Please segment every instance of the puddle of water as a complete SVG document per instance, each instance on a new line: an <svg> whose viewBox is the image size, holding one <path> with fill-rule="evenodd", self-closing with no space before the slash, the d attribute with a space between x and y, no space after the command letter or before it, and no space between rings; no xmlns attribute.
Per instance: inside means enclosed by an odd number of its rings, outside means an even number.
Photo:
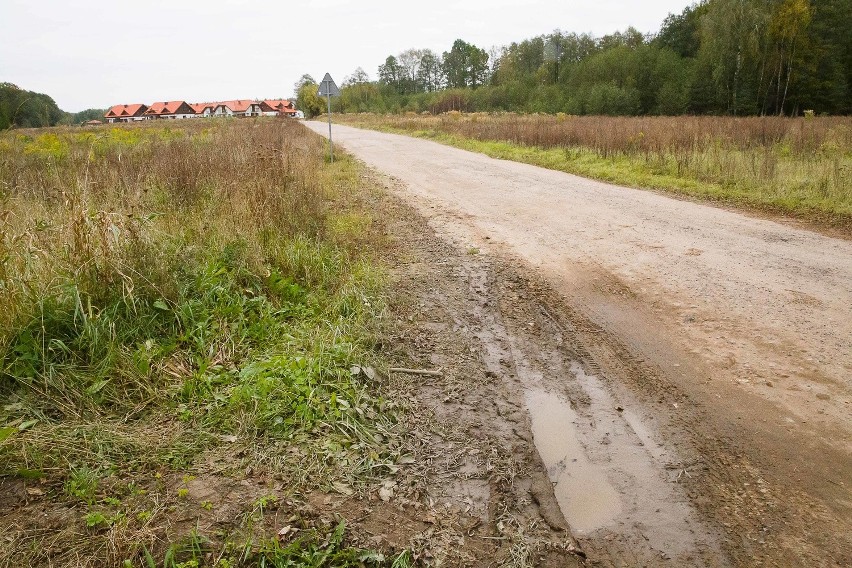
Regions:
<svg viewBox="0 0 852 568"><path fill-rule="evenodd" d="M572 362L569 370L590 400L576 428L575 437L584 442L587 454L604 471L621 495L623 509L607 530L628 534L638 532L652 548L683 560L691 558L701 550L716 549L716 535L697 522L685 495L676 484L671 483L664 467L667 462L678 462L677 458L656 442L653 432L637 412L631 409L617 410L619 405L598 376L585 373L580 363Z"/></svg>
<svg viewBox="0 0 852 568"><path fill-rule="evenodd" d="M589 533L612 522L622 510L619 494L609 482L606 473L589 460L579 440L576 425L577 416L569 404L553 394L541 389L532 388L525 393L527 406L530 413L535 444L546 467L551 481L555 484L554 493L561 509L572 529L578 533Z"/></svg>

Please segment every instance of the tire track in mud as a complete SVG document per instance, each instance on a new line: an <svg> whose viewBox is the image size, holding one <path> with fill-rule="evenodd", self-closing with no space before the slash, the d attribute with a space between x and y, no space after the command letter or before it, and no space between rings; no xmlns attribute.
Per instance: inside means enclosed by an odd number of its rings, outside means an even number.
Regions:
<svg viewBox="0 0 852 568"><path fill-rule="evenodd" d="M595 358L578 338L573 321L564 318L558 302L519 274L521 266L472 251L464 242L445 241L405 205L391 200L382 206L389 218L407 220L390 224L390 231L415 258L400 270L401 302L392 308L401 321L408 320L413 337L399 338L409 364L441 367L445 375L439 379L421 379L411 393L430 425L412 426L429 449L431 469L421 480L425 500L432 508L460 502L477 521L483 537L501 539L494 557L510 558L510 551L525 548L537 555L535 565L560 566L581 561L580 550L589 558L584 562L596 566L657 565L666 561L679 566L725 566L729 564L719 545L718 532L699 520L678 480L684 474L666 467L680 461L673 452L659 446L638 412L626 412L594 374L601 373ZM579 475L578 462L585 463L585 494L566 493L567 504L557 497L560 475ZM531 394L556 405L557 413L544 430L537 426L537 406ZM559 464L545 464L536 444L545 445L544 437L564 451ZM600 518L601 503L594 499L595 490L614 493L618 512ZM576 553L554 556L554 546L577 546ZM571 512L571 500L587 500L579 515ZM564 509L575 516L576 529L566 522ZM490 451L492 462L470 458ZM589 324L580 324L592 332L599 331ZM560 445L560 439L574 441L568 446Z"/></svg>

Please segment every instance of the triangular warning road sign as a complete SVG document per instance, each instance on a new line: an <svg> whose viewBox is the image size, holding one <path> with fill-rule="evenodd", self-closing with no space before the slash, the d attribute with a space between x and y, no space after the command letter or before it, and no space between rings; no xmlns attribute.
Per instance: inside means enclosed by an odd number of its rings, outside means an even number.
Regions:
<svg viewBox="0 0 852 568"><path fill-rule="evenodd" d="M330 73L326 73L320 85L319 94L321 96L340 96L340 91L339 89L330 75Z"/></svg>

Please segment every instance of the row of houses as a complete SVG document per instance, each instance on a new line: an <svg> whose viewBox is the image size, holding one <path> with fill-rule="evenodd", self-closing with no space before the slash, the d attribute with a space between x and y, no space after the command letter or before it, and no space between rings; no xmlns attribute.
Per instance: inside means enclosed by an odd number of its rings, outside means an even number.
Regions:
<svg viewBox="0 0 852 568"><path fill-rule="evenodd" d="M158 119L181 119L205 117L242 117L275 116L295 117L299 114L291 101L284 99L268 99L264 100L237 100L203 103L188 103L184 101L156 102L149 106L142 104L114 105L103 115L108 123L122 122L129 122Z"/></svg>

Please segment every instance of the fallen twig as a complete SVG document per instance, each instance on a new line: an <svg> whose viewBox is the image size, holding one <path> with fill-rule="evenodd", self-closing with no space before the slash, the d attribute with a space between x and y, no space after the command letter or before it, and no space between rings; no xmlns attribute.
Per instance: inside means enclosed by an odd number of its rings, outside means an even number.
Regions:
<svg viewBox="0 0 852 568"><path fill-rule="evenodd" d="M399 368L389 368L387 372L396 373L400 373L417 375L428 376L442 376L443 373L441 371L433 370L417 369Z"/></svg>

